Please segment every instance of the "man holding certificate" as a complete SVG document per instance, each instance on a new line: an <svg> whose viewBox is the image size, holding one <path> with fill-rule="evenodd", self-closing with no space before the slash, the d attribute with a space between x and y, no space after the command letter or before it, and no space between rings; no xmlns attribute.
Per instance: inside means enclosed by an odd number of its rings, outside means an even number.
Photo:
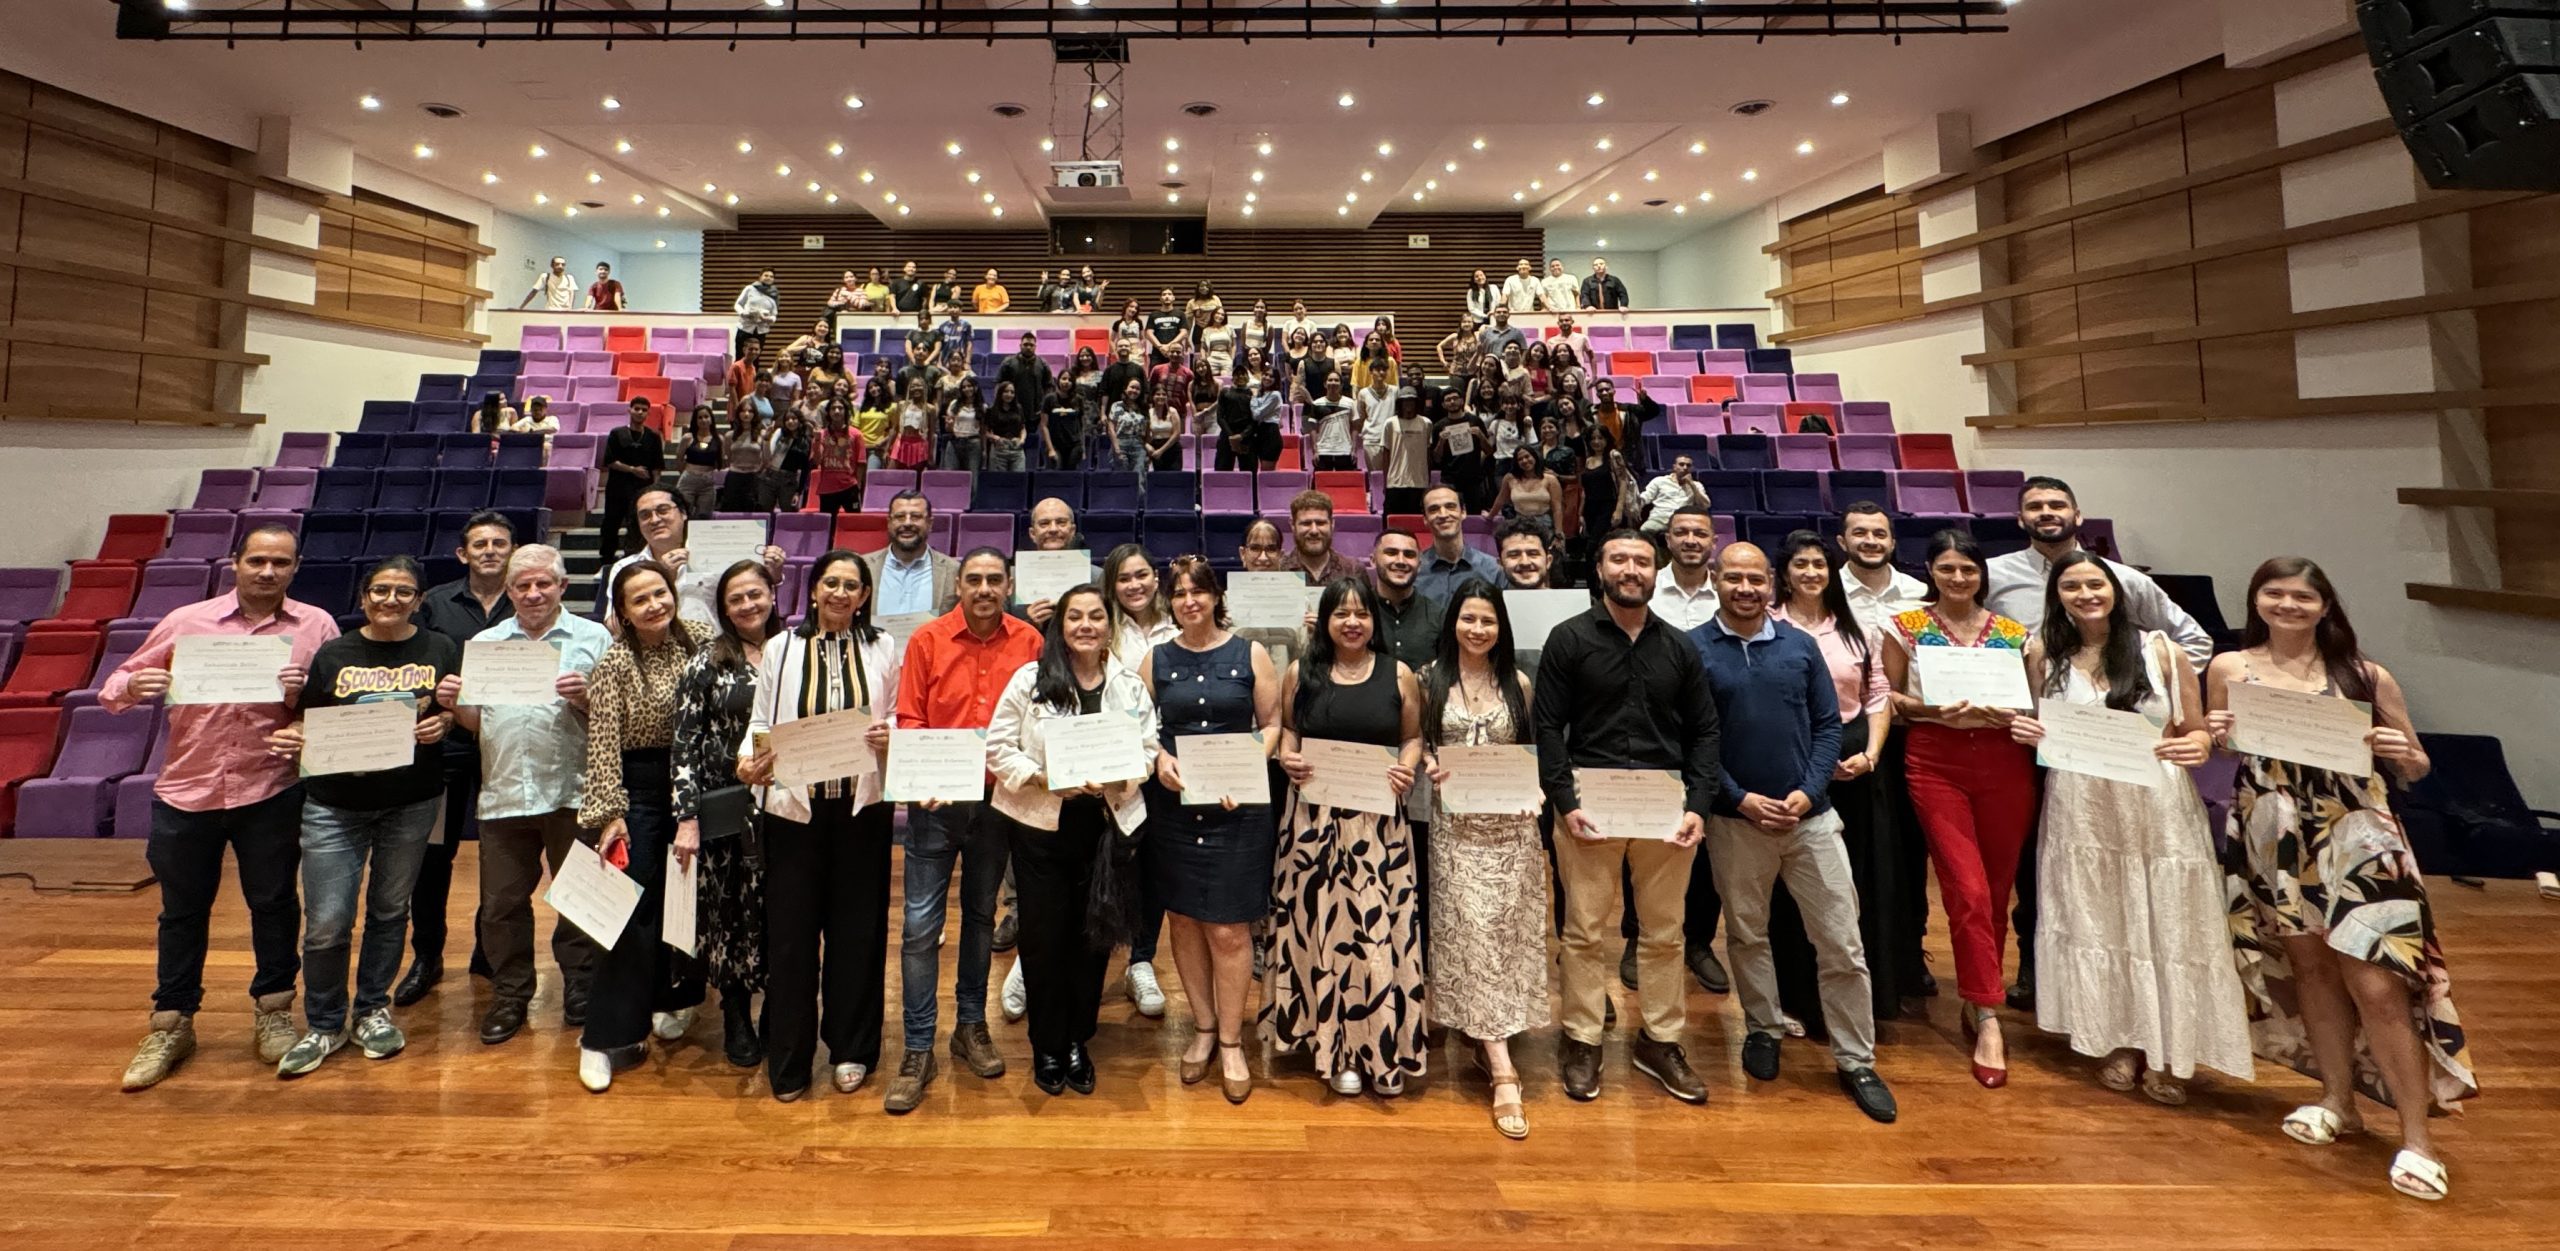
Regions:
<svg viewBox="0 0 2560 1251"><path fill-rule="evenodd" d="M1733 983L1746 1015L1742 1067L1756 1081L1777 1079L1784 1024L1769 931L1772 892L1782 877L1799 910L1818 962L1822 1006L1841 1087L1869 1118L1890 1124L1898 1115L1893 1096L1874 1072L1873 1004L1858 922L1858 902L1839 815L1832 810L1827 791L1838 761L1842 721L1828 663L1812 636L1769 615L1774 586L1768 559L1756 545L1736 542L1716 557L1719 608L1713 619L1689 632L1713 694L1720 730L1719 786L1706 834L1711 864L1728 919L1727 944Z"/></svg>
<svg viewBox="0 0 2560 1251"><path fill-rule="evenodd" d="M258 1056L269 1065L281 1059L296 1037L291 1018L301 916L296 890L303 792L292 763L269 753L265 736L289 724L313 654L339 631L329 613L286 596L298 566L298 542L291 530L272 525L249 532L233 557L234 591L171 612L107 679L99 705L121 715L149 701L168 701L168 750L154 792L147 859L159 885L158 976L149 1031L122 1079L125 1090L142 1090L164 1079L196 1049L192 1018L201 1005L209 923L226 848L236 854L241 891L250 912L255 971L250 984ZM224 647L237 648L251 665L282 663L237 701L193 702L183 689L198 678L188 665ZM208 680L195 693L226 693Z"/></svg>
<svg viewBox="0 0 2560 1251"><path fill-rule="evenodd" d="M1560 1069L1566 1094L1580 1101L1597 1097L1608 978L1613 975L1622 872L1633 880L1638 926L1638 992L1644 1021L1633 1048L1633 1065L1684 1102L1703 1103L1707 1089L1687 1064L1681 1041L1685 1031L1683 912L1696 852L1721 776L1717 714L1699 656L1687 640L1648 608L1657 582L1653 543L1638 531L1621 529L1601 540L1596 574L1603 600L1589 612L1558 624L1546 640L1532 704L1542 791L1557 815L1555 849L1565 902Z"/></svg>
<svg viewBox="0 0 2560 1251"><path fill-rule="evenodd" d="M714 585L728 566L747 553L725 543L707 559L697 559L688 544L691 529L682 502L673 491L653 484L638 488L632 504L633 517L645 547L611 563L596 586L609 589L624 567L651 559L677 573L680 617L709 631L720 617L713 601ZM766 544L752 551L779 583L786 555L780 547ZM605 602L599 615L609 629L619 629L611 605ZM609 594L598 594L599 601L609 601Z"/></svg>
<svg viewBox="0 0 2560 1251"><path fill-rule="evenodd" d="M984 1022L996 902L1007 859L1005 835L985 803L931 801L913 804L905 859L904 908L900 954L905 1040L900 1070L890 1083L883 1105L892 1115L912 1112L937 1073L932 1046L937 1032L939 962L950 890L955 875L960 878L963 918L955 988L954 1057L982 1078L1000 1077L1006 1069ZM898 730L986 729L1007 683L1042 648L1040 632L1004 612L1013 588L1005 554L991 547L972 550L957 564L958 606L917 630L906 647L896 693ZM893 736L885 784L898 795L903 763ZM902 495L892 510L894 556L897 509L908 501ZM884 603L891 593L883 580L879 592Z"/></svg>

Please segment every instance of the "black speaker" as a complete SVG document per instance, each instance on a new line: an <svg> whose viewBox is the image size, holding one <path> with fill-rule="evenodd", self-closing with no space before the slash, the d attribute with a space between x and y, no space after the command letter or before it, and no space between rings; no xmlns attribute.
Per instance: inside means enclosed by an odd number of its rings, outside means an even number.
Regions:
<svg viewBox="0 0 2560 1251"><path fill-rule="evenodd" d="M118 39L162 39L169 34L171 21L165 0L118 0L116 34Z"/></svg>
<svg viewBox="0 0 2560 1251"><path fill-rule="evenodd" d="M2408 149L2431 186L2445 189L2560 190L2560 0L2359 0L2357 11L2377 82Z"/></svg>

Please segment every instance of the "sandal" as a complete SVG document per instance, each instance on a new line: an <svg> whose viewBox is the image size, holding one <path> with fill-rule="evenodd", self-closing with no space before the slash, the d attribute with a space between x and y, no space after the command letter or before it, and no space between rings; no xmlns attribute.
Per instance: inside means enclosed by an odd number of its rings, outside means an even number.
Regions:
<svg viewBox="0 0 2560 1251"><path fill-rule="evenodd" d="M1512 1140L1524 1140L1529 1133L1522 1102L1520 1074L1515 1070L1487 1071L1493 1094L1492 1109L1493 1123L1498 1132ZM1506 1087L1511 1095L1508 1099L1504 1098Z"/></svg>
<svg viewBox="0 0 2560 1251"><path fill-rule="evenodd" d="M1248 1059L1247 1064L1247 1076L1241 1079L1226 1076L1222 1066L1220 1079L1223 1096L1232 1104L1239 1105L1247 1101L1253 1087ZM1241 1059L1244 1055L1242 1043L1229 1043L1222 1039L1217 1044L1218 1052L1235 1051Z"/></svg>
<svg viewBox="0 0 2560 1251"><path fill-rule="evenodd" d="M2320 1104L2299 1106L2280 1123L2280 1129L2289 1137L2305 1145L2324 1146L2332 1144L2340 1135L2360 1131L2361 1123L2351 1124L2337 1113Z"/></svg>
<svg viewBox="0 0 2560 1251"><path fill-rule="evenodd" d="M2395 1155L2389 1171L2390 1184L2396 1191L2413 1198L2430 1202L2441 1201L2449 1195L2449 1173L2444 1163L2409 1149L2403 1149Z"/></svg>
<svg viewBox="0 0 2560 1251"><path fill-rule="evenodd" d="M1183 1085L1197 1084L1205 1079L1215 1054L1214 1051L1196 1062L1187 1058L1180 1060L1178 1074ZM1195 1029L1195 1038L1203 1036L1210 1037L1215 1043L1217 1030L1213 1027L1208 1029Z"/></svg>
<svg viewBox="0 0 2560 1251"><path fill-rule="evenodd" d="M2110 1058L2098 1069L2097 1078L2102 1086L2112 1091L2132 1092L2143 1073L2142 1059L2137 1052L2126 1051Z"/></svg>
<svg viewBox="0 0 2560 1251"><path fill-rule="evenodd" d="M2142 1093L2153 1102L2166 1106L2183 1106L2189 1101L2184 1083L2164 1072L2157 1070L2150 1070L2143 1073L2140 1084Z"/></svg>

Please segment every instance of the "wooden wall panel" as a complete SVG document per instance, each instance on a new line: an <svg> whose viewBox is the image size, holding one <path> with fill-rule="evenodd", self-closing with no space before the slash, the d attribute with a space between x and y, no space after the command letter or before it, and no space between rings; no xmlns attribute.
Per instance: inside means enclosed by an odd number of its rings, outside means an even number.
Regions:
<svg viewBox="0 0 2560 1251"><path fill-rule="evenodd" d="M1501 275L1517 257L1544 257L1543 232L1523 225L1517 214L1389 213L1365 229L1209 229L1204 255L1051 257L1046 227L992 231L891 229L865 213L743 216L736 231L706 232L701 269L705 311L725 311L761 266L776 267L784 299L777 326L793 335L819 317L843 270L879 266L891 276L910 258L929 279L954 266L972 283L992 265L1018 304L1031 301L1040 269L1091 263L1098 276L1112 281L1107 296L1112 311L1132 296L1151 309L1161 286L1172 285L1186 297L1194 281L1206 277L1233 313L1247 313L1254 298L1268 299L1274 316L1286 316L1292 298L1304 298L1314 311L1394 310L1406 348L1424 350L1455 328L1470 271L1480 267ZM1568 255L1569 272L1587 274L1588 256ZM824 235L823 249L803 250L803 235ZM1409 248L1408 234L1428 234L1429 248Z"/></svg>
<svg viewBox="0 0 2560 1251"><path fill-rule="evenodd" d="M1891 316L1904 307L1920 303L1917 260L1902 261L1920 248L1917 208L1905 197L1889 197L1873 188L1782 223L1779 251L1783 286L1773 291L1790 326L1808 326L1840 319Z"/></svg>

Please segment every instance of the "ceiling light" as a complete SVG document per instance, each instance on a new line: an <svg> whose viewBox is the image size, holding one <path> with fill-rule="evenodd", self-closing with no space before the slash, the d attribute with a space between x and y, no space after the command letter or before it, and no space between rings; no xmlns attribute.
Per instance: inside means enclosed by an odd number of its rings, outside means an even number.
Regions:
<svg viewBox="0 0 2560 1251"><path fill-rule="evenodd" d="M635 205L639 205L645 203L646 196L637 192L630 195L630 202Z"/></svg>
<svg viewBox="0 0 2560 1251"><path fill-rule="evenodd" d="M995 200L995 195L991 192L986 192L981 195L982 203L993 204Z"/></svg>
<svg viewBox="0 0 2560 1251"><path fill-rule="evenodd" d="M662 249L667 246L665 239L657 239L653 241L654 247Z"/></svg>
<svg viewBox="0 0 2560 1251"><path fill-rule="evenodd" d="M1609 246L1607 238L1600 238L1596 240L1596 246L1602 248Z"/></svg>
<svg viewBox="0 0 2560 1251"><path fill-rule="evenodd" d="M533 197L533 202L538 206L546 205L550 202L547 194L536 192Z"/></svg>
<svg viewBox="0 0 2560 1251"><path fill-rule="evenodd" d="M593 171L589 171L586 175L586 181L591 185L601 184L602 176L599 172Z"/></svg>
<svg viewBox="0 0 2560 1251"><path fill-rule="evenodd" d="M367 94L360 97L358 102L360 107L365 110L378 110L381 106L380 100L372 94Z"/></svg>
<svg viewBox="0 0 2560 1251"><path fill-rule="evenodd" d="M1258 144L1257 149L1258 155L1267 158L1273 154L1273 144L1266 140Z"/></svg>
<svg viewBox="0 0 2560 1251"><path fill-rule="evenodd" d="M1382 157L1391 156L1393 151L1393 146L1391 142L1382 142L1377 147L1377 153Z"/></svg>
<svg viewBox="0 0 2560 1251"><path fill-rule="evenodd" d="M499 175L493 171L484 171L482 178L484 185L495 184L500 180Z"/></svg>
<svg viewBox="0 0 2560 1251"><path fill-rule="evenodd" d="M1542 190L1542 182L1538 180L1532 180L1528 185L1529 190L1533 192Z"/></svg>
<svg viewBox="0 0 2560 1251"><path fill-rule="evenodd" d="M792 167L786 163L777 165L776 170L777 176L786 177L790 176L792 172Z"/></svg>
<svg viewBox="0 0 2560 1251"><path fill-rule="evenodd" d="M660 205L657 210L657 215L662 219L671 216L671 209L665 205Z"/></svg>
<svg viewBox="0 0 2560 1251"><path fill-rule="evenodd" d="M1169 137L1164 140L1164 150L1168 152L1178 151L1180 146L1178 138L1173 137Z"/></svg>
<svg viewBox="0 0 2560 1251"><path fill-rule="evenodd" d="M945 143L945 151L949 156L956 157L962 154L963 149L961 144L956 140Z"/></svg>
<svg viewBox="0 0 2560 1251"><path fill-rule="evenodd" d="M734 206L741 202L738 193L732 192L726 195L725 202L727 205Z"/></svg>
<svg viewBox="0 0 2560 1251"><path fill-rule="evenodd" d="M1488 142L1482 137L1478 137L1472 140L1471 146L1474 151L1485 151Z"/></svg>
<svg viewBox="0 0 2560 1251"><path fill-rule="evenodd" d="M1714 198L1712 191L1701 191L1697 197L1698 201L1703 202L1711 202Z"/></svg>
<svg viewBox="0 0 2560 1251"><path fill-rule="evenodd" d="M564 216L573 218L579 214L580 210L577 205L569 205L564 208Z"/></svg>
<svg viewBox="0 0 2560 1251"><path fill-rule="evenodd" d="M1605 97L1599 92L1595 91L1586 97L1585 104L1592 107L1597 107L1605 103Z"/></svg>
<svg viewBox="0 0 2560 1251"><path fill-rule="evenodd" d="M1425 190L1432 191L1436 191L1438 187L1437 180L1426 180L1425 186Z"/></svg>
<svg viewBox="0 0 2560 1251"><path fill-rule="evenodd" d="M1089 6L1092 0L1071 0L1071 3L1078 7L1082 7Z"/></svg>
<svg viewBox="0 0 2560 1251"><path fill-rule="evenodd" d="M884 202L890 204L896 204L899 199L898 194L892 191L884 193Z"/></svg>
<svg viewBox="0 0 2560 1251"><path fill-rule="evenodd" d="M1658 171L1653 169L1647 169L1642 176L1644 182L1654 182L1658 180L1659 176Z"/></svg>
<svg viewBox="0 0 2560 1251"><path fill-rule="evenodd" d="M1458 163L1454 160L1445 162L1443 168L1445 173L1455 173L1458 169Z"/></svg>
<svg viewBox="0 0 2560 1251"><path fill-rule="evenodd" d="M1004 208L1000 205L991 207L991 212L994 217L1000 218L1004 216Z"/></svg>
<svg viewBox="0 0 2560 1251"><path fill-rule="evenodd" d="M1796 148L1797 155L1811 155L1815 149L1815 145L1809 138L1799 142Z"/></svg>
<svg viewBox="0 0 2560 1251"><path fill-rule="evenodd" d="M1595 204L1586 206L1586 214L1591 215L1596 215L1600 210L1598 205Z"/></svg>
<svg viewBox="0 0 2560 1251"><path fill-rule="evenodd" d="M1166 196L1167 202L1177 204L1180 202L1180 193L1178 192L1168 192Z"/></svg>
<svg viewBox="0 0 2560 1251"><path fill-rule="evenodd" d="M702 184L702 189L705 194L713 194L717 192L718 188L716 184L709 182Z"/></svg>
<svg viewBox="0 0 2560 1251"><path fill-rule="evenodd" d="M831 142L826 149L829 157L841 157L844 153L844 146L839 142Z"/></svg>
<svg viewBox="0 0 2560 1251"><path fill-rule="evenodd" d="M1179 164L1175 162L1167 162L1165 166L1165 173L1168 175L1175 175L1179 174L1180 168Z"/></svg>
<svg viewBox="0 0 2560 1251"><path fill-rule="evenodd" d="M486 0L463 0L465 8L476 10L482 9L486 7Z"/></svg>
<svg viewBox="0 0 2560 1251"><path fill-rule="evenodd" d="M536 159L544 158L548 155L547 150L541 145L537 143L532 145L529 149L529 156Z"/></svg>
<svg viewBox="0 0 2560 1251"><path fill-rule="evenodd" d="M413 155L418 159L428 159L434 157L434 150L429 144L419 143L413 147Z"/></svg>
<svg viewBox="0 0 2560 1251"><path fill-rule="evenodd" d="M1338 106L1347 109L1353 107L1356 102L1354 96L1348 92L1344 92L1337 99Z"/></svg>
<svg viewBox="0 0 2560 1251"><path fill-rule="evenodd" d="M600 102L601 107L609 111L616 110L622 107L618 98L612 95L605 95Z"/></svg>
<svg viewBox="0 0 2560 1251"><path fill-rule="evenodd" d="M1095 111L1107 110L1111 105L1111 101L1106 92L1098 91L1093 95L1091 102L1091 108Z"/></svg>
<svg viewBox="0 0 2560 1251"><path fill-rule="evenodd" d="M1596 149L1602 151L1606 151L1610 150L1612 146L1612 140L1605 136L1597 140L1595 144Z"/></svg>
<svg viewBox="0 0 2560 1251"><path fill-rule="evenodd" d="M1850 95L1844 91L1833 93L1830 99L1830 104L1836 107L1847 105L1850 101Z"/></svg>
<svg viewBox="0 0 2560 1251"><path fill-rule="evenodd" d="M874 175L872 171L865 169L858 172L857 177L859 181L867 185L874 181Z"/></svg>
<svg viewBox="0 0 2560 1251"><path fill-rule="evenodd" d="M1744 170L1741 177L1745 182L1756 181L1759 175L1756 168Z"/></svg>
<svg viewBox="0 0 2560 1251"><path fill-rule="evenodd" d="M1337 216L1347 216L1349 211L1347 206L1337 206Z"/></svg>
<svg viewBox="0 0 2560 1251"><path fill-rule="evenodd" d="M1706 150L1706 144L1702 141L1694 141L1689 145L1688 150L1691 155L1703 155Z"/></svg>
<svg viewBox="0 0 2560 1251"><path fill-rule="evenodd" d="M1613 191L1607 194L1606 198L1608 202L1614 204L1620 201L1620 193Z"/></svg>
<svg viewBox="0 0 2560 1251"><path fill-rule="evenodd" d="M1419 189L1411 193L1411 200L1418 202L1424 199L1424 192Z"/></svg>
<svg viewBox="0 0 2560 1251"><path fill-rule="evenodd" d="M1253 205L1249 203L1243 206L1242 211L1243 215L1249 217L1254 215L1255 209Z"/></svg>
<svg viewBox="0 0 2560 1251"><path fill-rule="evenodd" d="M824 202L832 205L839 202L840 198L837 193L829 192L824 195ZM662 208L662 215L664 211Z"/></svg>
<svg viewBox="0 0 2560 1251"><path fill-rule="evenodd" d="M754 150L752 142L748 140L743 139L737 142L737 151L742 154L750 154Z"/></svg>
<svg viewBox="0 0 2560 1251"><path fill-rule="evenodd" d="M1524 201L1526 197L1524 192L1515 190L1511 197L1514 202L1520 202Z"/></svg>
<svg viewBox="0 0 2560 1251"><path fill-rule="evenodd" d="M972 185L978 184L982 177L981 172L973 169L966 172L965 176L965 180Z"/></svg>
<svg viewBox="0 0 2560 1251"><path fill-rule="evenodd" d="M1557 168L1559 173L1570 173L1573 167L1570 162L1559 163Z"/></svg>
<svg viewBox="0 0 2560 1251"><path fill-rule="evenodd" d="M1346 192L1345 199L1345 203L1356 203L1358 199L1358 195L1356 191Z"/></svg>
<svg viewBox="0 0 2560 1251"><path fill-rule="evenodd" d="M849 109L858 110L864 107L865 103L861 97L850 94L843 99L844 107Z"/></svg>
<svg viewBox="0 0 2560 1251"><path fill-rule="evenodd" d="M1256 203L1258 200L1258 193L1253 191L1247 191L1244 196L1244 202L1248 204Z"/></svg>
<svg viewBox="0 0 2560 1251"><path fill-rule="evenodd" d="M1675 215L1685 215L1686 209L1686 204L1673 204L1672 209Z"/></svg>
<svg viewBox="0 0 2560 1251"><path fill-rule="evenodd" d="M897 212L902 216L910 215L911 211L911 206L902 204L898 206Z"/></svg>
<svg viewBox="0 0 2560 1251"><path fill-rule="evenodd" d="M1373 181L1374 177L1372 171L1364 169L1360 173L1359 178L1362 183L1369 183Z"/></svg>
<svg viewBox="0 0 2560 1251"><path fill-rule="evenodd" d="M1053 137L1045 136L1040 140L1040 148L1044 153L1049 152L1053 152L1055 148L1055 141Z"/></svg>
<svg viewBox="0 0 2560 1251"><path fill-rule="evenodd" d="M813 180L805 183L805 189L810 193L814 194L821 191L823 186L818 182Z"/></svg>

